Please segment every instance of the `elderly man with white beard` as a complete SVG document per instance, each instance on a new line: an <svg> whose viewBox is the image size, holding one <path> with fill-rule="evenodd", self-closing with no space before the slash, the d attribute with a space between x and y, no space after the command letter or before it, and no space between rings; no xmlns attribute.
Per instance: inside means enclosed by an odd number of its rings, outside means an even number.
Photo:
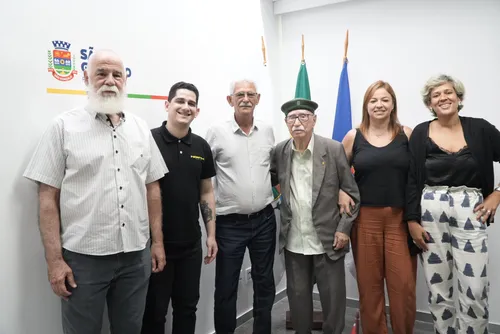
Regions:
<svg viewBox="0 0 500 334"><path fill-rule="evenodd" d="M111 332L122 334L140 334L150 273L162 271L166 263L163 242L160 186L158 180L169 172L145 121L124 110L126 75L122 60L113 51L104 50L94 53L84 74L85 83L88 90L88 104L83 108L78 108L62 113L52 121L42 137L23 175L39 185L39 224L48 270L48 278L55 294L61 298L62 325L64 334L100 334L104 307L107 302Z"/></svg>

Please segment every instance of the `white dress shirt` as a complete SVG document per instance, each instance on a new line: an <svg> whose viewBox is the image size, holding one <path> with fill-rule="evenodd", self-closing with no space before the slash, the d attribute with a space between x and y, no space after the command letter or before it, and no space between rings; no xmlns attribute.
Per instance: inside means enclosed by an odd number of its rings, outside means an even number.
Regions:
<svg viewBox="0 0 500 334"><path fill-rule="evenodd" d="M290 200L292 215L291 225L287 237L286 249L290 252L307 255L315 255L325 253L324 249L318 236L312 221L312 185L314 136L313 134L306 150L302 153L296 150L295 143L291 144L293 149L290 182Z"/></svg>
<svg viewBox="0 0 500 334"><path fill-rule="evenodd" d="M225 215L235 213L248 214L260 211L273 201L272 188L270 174L270 156L274 143L274 135L271 127L255 119L254 124L249 134L243 132L233 117L232 119L213 126L207 131L206 139L212 150L216 172L214 180L214 187L216 198L216 215Z"/></svg>
<svg viewBox="0 0 500 334"><path fill-rule="evenodd" d="M141 119L128 112L124 113L118 125L113 126L106 116L83 108L78 108L59 115L51 124L42 137L24 173L24 177L60 189L60 214L62 247L73 252L90 255L107 255L144 249L150 236L146 185L163 177L168 170L146 123Z"/></svg>

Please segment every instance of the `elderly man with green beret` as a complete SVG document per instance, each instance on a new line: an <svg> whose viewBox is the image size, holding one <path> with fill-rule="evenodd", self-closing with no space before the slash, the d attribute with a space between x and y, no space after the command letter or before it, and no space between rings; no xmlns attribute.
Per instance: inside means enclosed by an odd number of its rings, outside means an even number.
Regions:
<svg viewBox="0 0 500 334"><path fill-rule="evenodd" d="M313 101L297 98L283 104L281 109L285 115L285 121L292 138L279 143L272 152L272 169L277 175L281 187L282 203L280 207L281 219L281 227L279 245L281 253L284 249L287 283L287 292L293 326L297 334L311 334L313 315L312 292L314 283L318 285L323 315L323 334L341 334L345 324L346 297L344 256L349 250L349 237L352 225L359 211L360 196L356 183L351 173L342 144L329 138L322 137L313 133L317 118L316 111L319 105ZM337 204L339 189L347 193L356 203L351 215L341 215Z"/></svg>

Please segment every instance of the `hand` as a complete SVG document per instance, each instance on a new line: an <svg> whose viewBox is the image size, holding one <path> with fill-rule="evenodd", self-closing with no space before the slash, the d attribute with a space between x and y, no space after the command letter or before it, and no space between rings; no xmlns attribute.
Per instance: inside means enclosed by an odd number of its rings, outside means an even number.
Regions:
<svg viewBox="0 0 500 334"><path fill-rule="evenodd" d="M349 236L341 232L336 232L335 234L333 246L334 248L334 250L339 250L345 247L349 241Z"/></svg>
<svg viewBox="0 0 500 334"><path fill-rule="evenodd" d="M344 212L348 215L351 216L351 208L354 208L355 204L351 197L341 189L340 188L339 193L338 203L340 210L340 214L341 216Z"/></svg>
<svg viewBox="0 0 500 334"><path fill-rule="evenodd" d="M218 251L218 247L216 241L214 237L207 237L206 243L207 249L207 255L204 260L205 264L210 264L216 257Z"/></svg>
<svg viewBox="0 0 500 334"><path fill-rule="evenodd" d="M474 209L474 213L478 213L476 219L484 224L488 219L490 217L494 217L498 206L500 202L500 191L495 191L487 197L484 202L479 205Z"/></svg>
<svg viewBox="0 0 500 334"><path fill-rule="evenodd" d="M52 288L55 294L67 301L69 296L72 294L69 292L66 285L66 281L71 288L76 288L77 286L71 269L64 260L61 259L56 261L48 262L48 278Z"/></svg>
<svg viewBox="0 0 500 334"><path fill-rule="evenodd" d="M416 246L423 250L424 252L428 250L428 249L427 245L425 241L429 241L430 239L429 235L428 234L425 230L418 222L414 221L409 221L408 224L409 231L414 242Z"/></svg>
<svg viewBox="0 0 500 334"><path fill-rule="evenodd" d="M162 272L166 264L166 257L164 249L164 246L162 242L152 243L151 249L152 267L152 272L154 273Z"/></svg>

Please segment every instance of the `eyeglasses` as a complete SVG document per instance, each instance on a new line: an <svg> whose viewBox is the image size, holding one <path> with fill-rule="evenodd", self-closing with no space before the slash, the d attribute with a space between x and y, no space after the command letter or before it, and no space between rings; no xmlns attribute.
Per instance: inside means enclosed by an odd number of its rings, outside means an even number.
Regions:
<svg viewBox="0 0 500 334"><path fill-rule="evenodd" d="M295 123L296 119L299 119L300 122L303 123L307 122L312 115L313 117L313 114L300 114L296 115L289 115L285 117L285 120L287 124L291 124L290 125Z"/></svg>
<svg viewBox="0 0 500 334"><path fill-rule="evenodd" d="M257 96L257 93L253 92L239 92L235 94L232 95L239 99L246 97L244 96L246 95L249 99L254 98Z"/></svg>

